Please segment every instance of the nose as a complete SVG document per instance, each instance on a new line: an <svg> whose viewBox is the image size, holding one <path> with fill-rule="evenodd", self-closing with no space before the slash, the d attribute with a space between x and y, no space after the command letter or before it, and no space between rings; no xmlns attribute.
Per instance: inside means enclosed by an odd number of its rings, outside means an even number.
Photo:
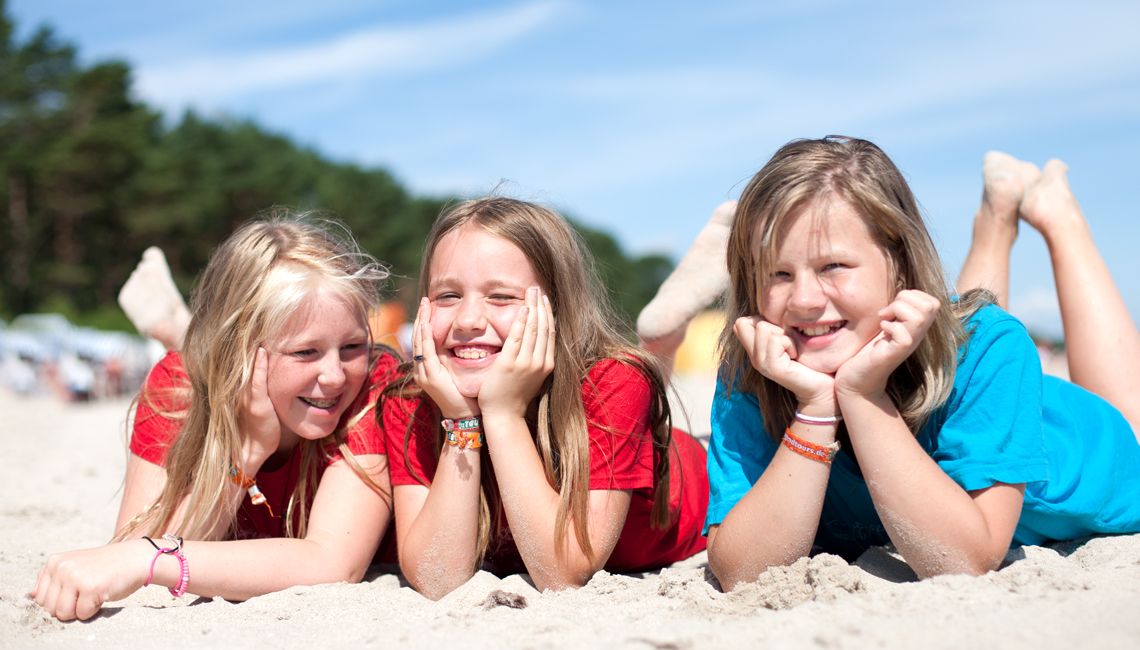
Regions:
<svg viewBox="0 0 1140 650"><path fill-rule="evenodd" d="M819 277L814 274L798 274L793 283L792 292L789 301L789 306L799 312L813 312L825 307L827 299Z"/></svg>
<svg viewBox="0 0 1140 650"><path fill-rule="evenodd" d="M318 377L318 383L324 387L338 387L344 383L346 375L344 369L344 365L340 356L339 350L332 350L321 359Z"/></svg>
<svg viewBox="0 0 1140 650"><path fill-rule="evenodd" d="M487 322L484 304L481 300L473 299L465 299L461 301L455 320L455 328L462 331L480 331L486 328Z"/></svg>

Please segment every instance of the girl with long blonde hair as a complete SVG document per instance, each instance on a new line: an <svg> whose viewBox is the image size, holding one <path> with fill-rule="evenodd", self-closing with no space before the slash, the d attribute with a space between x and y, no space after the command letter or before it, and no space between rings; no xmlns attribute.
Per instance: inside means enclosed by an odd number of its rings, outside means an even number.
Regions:
<svg viewBox="0 0 1140 650"><path fill-rule="evenodd" d="M361 580L386 532L391 512L384 441L371 406L399 363L388 350L373 347L366 319L388 271L358 249L344 228L288 214L249 222L228 238L213 255L199 281L191 302L191 319L181 352L170 351L152 370L137 401L123 496L113 542L103 547L53 555L41 571L32 595L38 603L61 620L90 618L108 600L121 599L147 584L165 585L175 595L186 593L240 600L295 585Z"/></svg>
<svg viewBox="0 0 1140 650"><path fill-rule="evenodd" d="M866 140L831 137L787 143L751 180L740 199L728 243L729 322L721 338L722 366L714 402L709 460L711 492L707 521L710 566L725 589L754 579L768 567L790 563L818 549L853 559L870 546L891 543L918 575L981 573L997 568L1012 546L1140 530L1140 406L1140 336L1098 252L1058 161L1044 170L997 153L986 157L984 200L974 223L975 239L954 297L948 289L936 249L904 177L881 149ZM1050 246L1074 383L1043 375L1038 353L1024 326L1000 308L1008 292L1009 258L1020 218L1041 232Z"/></svg>
<svg viewBox="0 0 1140 650"><path fill-rule="evenodd" d="M389 445L400 565L408 581L423 594L436 599L456 588L482 567L500 574L527 571L539 589L583 585L597 570L628 571L658 567L704 549L699 529L707 494L703 448L684 432L672 430L661 374L650 357L631 344L607 308L587 250L565 219L540 205L493 196L458 204L437 218L426 245L420 278L421 300L413 337L414 359L405 381L389 386L382 400L382 418Z"/></svg>

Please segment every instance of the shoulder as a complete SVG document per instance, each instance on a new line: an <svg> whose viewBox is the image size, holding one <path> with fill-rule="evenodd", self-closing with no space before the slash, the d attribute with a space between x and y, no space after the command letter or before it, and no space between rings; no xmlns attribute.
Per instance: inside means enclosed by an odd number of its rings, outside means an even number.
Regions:
<svg viewBox="0 0 1140 650"><path fill-rule="evenodd" d="M981 308L964 323L968 338L960 350L959 367L975 365L979 362L981 356L985 355L991 362L1000 357L1017 357L1029 353L1036 357L1035 347L1024 324L1016 318L996 305L988 305Z"/></svg>
<svg viewBox="0 0 1140 650"><path fill-rule="evenodd" d="M176 351L168 351L151 370L148 376L148 383L155 381L170 380L185 377L186 375L183 359L180 353Z"/></svg>
<svg viewBox="0 0 1140 650"><path fill-rule="evenodd" d="M583 383L583 400L587 403L598 400L607 400L614 397L618 397L624 400L647 399L651 396L653 390L651 381L647 374L648 370L640 366L640 360L631 357L627 359L606 358L598 361L588 370L586 379Z"/></svg>

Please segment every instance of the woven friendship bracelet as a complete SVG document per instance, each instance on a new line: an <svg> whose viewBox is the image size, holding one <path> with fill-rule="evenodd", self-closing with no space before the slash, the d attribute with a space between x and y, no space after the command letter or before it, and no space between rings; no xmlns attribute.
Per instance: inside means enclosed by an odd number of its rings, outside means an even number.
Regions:
<svg viewBox="0 0 1140 650"><path fill-rule="evenodd" d="M465 430L457 430L447 431L445 439L448 445L459 447L461 449L467 448L472 449L477 449L483 446L485 441L482 432L477 429L469 429Z"/></svg>
<svg viewBox="0 0 1140 650"><path fill-rule="evenodd" d="M485 441L481 428L481 422L479 416L473 416L468 418L456 419L445 419L440 423L446 432L445 440L448 445L455 446L461 449L477 449L483 446Z"/></svg>
<svg viewBox="0 0 1140 650"><path fill-rule="evenodd" d="M821 445L805 440L794 435L790 427L787 427L782 442L783 446L804 457L827 465L831 464L839 450L840 446L838 442L834 442L828 445Z"/></svg>

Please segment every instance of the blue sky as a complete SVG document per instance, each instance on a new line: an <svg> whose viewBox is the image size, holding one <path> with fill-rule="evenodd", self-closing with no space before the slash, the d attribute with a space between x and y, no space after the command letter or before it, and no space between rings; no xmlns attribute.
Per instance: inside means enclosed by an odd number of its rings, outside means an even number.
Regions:
<svg viewBox="0 0 1140 650"><path fill-rule="evenodd" d="M506 180L503 192L556 205L563 212L616 234L628 251L680 254L718 202L734 197L777 147L790 139L839 133L869 138L884 148L904 171L922 204L952 279L964 258L980 193L981 159L987 149L999 149L1039 164L1054 156L1069 162L1073 186L1133 314L1140 320L1140 231L1135 190L1140 139L1140 2L977 2L939 3L590 1L436 2L341 0L199 0L189 4L137 0L9 0L9 9L24 34L43 21L78 46L85 61L117 57L132 63L138 97L174 116L190 105L208 114L250 118L336 159L386 167L415 192L482 194ZM1039 235L1024 227L1013 257L1012 310L1038 330L1060 332L1046 249Z"/></svg>

